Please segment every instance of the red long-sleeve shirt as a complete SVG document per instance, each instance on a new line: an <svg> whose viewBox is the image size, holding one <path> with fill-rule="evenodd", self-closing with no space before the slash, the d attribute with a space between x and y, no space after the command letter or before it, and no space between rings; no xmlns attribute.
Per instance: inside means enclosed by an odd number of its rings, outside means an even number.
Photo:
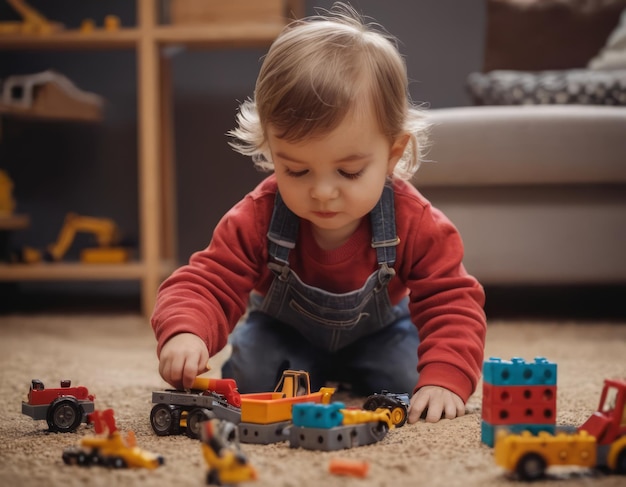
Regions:
<svg viewBox="0 0 626 487"><path fill-rule="evenodd" d="M397 248L396 275L389 283L389 295L394 305L409 293L411 319L418 329L420 337L418 370L420 374L416 389L426 385L438 385L453 391L466 401L476 388L482 366L486 329L483 288L462 266L463 248L460 236L451 222L435 208L409 183L399 180L394 182L396 227L400 242ZM251 290L266 294L275 275L268 269L267 233L272 213L277 185L273 176L269 176L229 211L215 228L212 240L207 248L193 254L188 264L175 271L160 287L151 322L158 342L158 354L166 341L174 335L183 332L194 333L204 340L212 356L225 346L229 334L245 311ZM376 253L372 248L370 220L366 217L355 232L345 244L333 250L323 250L316 245L309 222L302 219L296 247L289 253L290 266L305 283L335 293L344 293L360 288L368 277L378 268Z"/></svg>

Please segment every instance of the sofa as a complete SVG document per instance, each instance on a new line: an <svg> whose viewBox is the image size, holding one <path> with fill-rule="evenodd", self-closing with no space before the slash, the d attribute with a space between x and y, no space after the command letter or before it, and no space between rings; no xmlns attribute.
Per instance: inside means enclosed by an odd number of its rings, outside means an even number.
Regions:
<svg viewBox="0 0 626 487"><path fill-rule="evenodd" d="M626 0L488 0L484 68L468 76L467 89L473 105L429 110L432 143L427 158L416 175L415 185L456 223L465 241L465 267L486 285L626 285ZM544 47L539 52L528 39L538 38Z"/></svg>

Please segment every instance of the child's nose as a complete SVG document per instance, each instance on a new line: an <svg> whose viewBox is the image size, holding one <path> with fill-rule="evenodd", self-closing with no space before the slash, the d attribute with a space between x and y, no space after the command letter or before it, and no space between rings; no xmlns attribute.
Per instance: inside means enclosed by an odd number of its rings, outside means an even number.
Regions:
<svg viewBox="0 0 626 487"><path fill-rule="evenodd" d="M311 189L311 197L317 200L323 201L332 199L336 197L338 193L337 187L333 183L327 179L322 179L315 181Z"/></svg>

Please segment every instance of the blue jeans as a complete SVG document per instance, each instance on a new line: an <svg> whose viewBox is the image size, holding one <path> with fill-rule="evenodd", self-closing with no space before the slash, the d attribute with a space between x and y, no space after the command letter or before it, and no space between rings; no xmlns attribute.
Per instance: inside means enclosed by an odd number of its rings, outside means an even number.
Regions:
<svg viewBox="0 0 626 487"><path fill-rule="evenodd" d="M223 377L236 379L240 393L265 392L273 390L283 370L288 369L306 370L310 373L312 390L317 390L328 382L337 382L350 385L354 394L366 396L385 389L397 393L406 392L411 394L418 380L417 365L417 349L419 342L417 330L407 315L375 333L366 336L335 352L331 352L315 347L289 325L279 322L262 312L252 311L245 322L239 324L230 337L232 356L224 365L222 371Z"/></svg>

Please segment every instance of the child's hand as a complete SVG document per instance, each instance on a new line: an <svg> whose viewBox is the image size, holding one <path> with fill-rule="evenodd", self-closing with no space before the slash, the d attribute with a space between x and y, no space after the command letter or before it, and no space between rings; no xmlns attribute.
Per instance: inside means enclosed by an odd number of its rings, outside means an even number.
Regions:
<svg viewBox="0 0 626 487"><path fill-rule="evenodd" d="M208 370L208 364L209 354L206 346L202 339L195 335L190 333L181 333L170 338L162 347L159 359L159 371L162 378L167 382L177 389L190 389L195 378L200 374Z"/></svg>
<svg viewBox="0 0 626 487"><path fill-rule="evenodd" d="M456 394L442 387L436 386L424 386L417 391L412 397L410 403L408 422L413 423L417 422L421 417L423 412L426 412L425 420L428 422L436 422L443 418L451 419L465 415L465 405L462 399Z"/></svg>

